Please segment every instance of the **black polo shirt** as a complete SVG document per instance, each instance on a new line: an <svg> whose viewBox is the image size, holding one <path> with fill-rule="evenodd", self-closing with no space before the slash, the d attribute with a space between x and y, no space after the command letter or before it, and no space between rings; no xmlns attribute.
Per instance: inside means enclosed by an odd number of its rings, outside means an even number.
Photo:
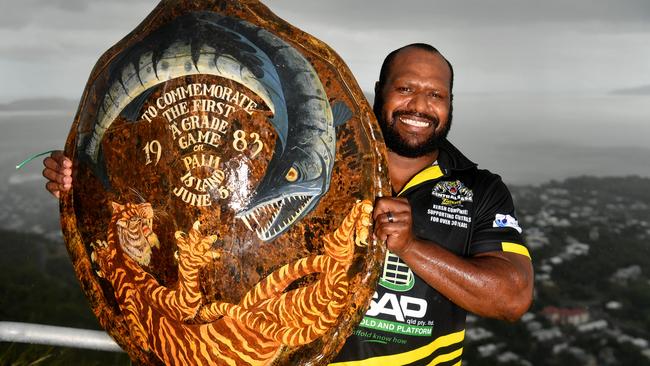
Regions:
<svg viewBox="0 0 650 366"><path fill-rule="evenodd" d="M341 366L366 365L460 365L465 331L466 311L450 301L412 272L400 258L391 253L387 253L382 274L370 307L362 321L349 338L332 365ZM460 256L467 257L490 251L509 251L530 257L521 237L521 229L517 222L511 195L499 176L479 168L446 140L440 147L437 164L424 169L410 180L398 196L407 198L411 206L414 234L420 239L433 242Z"/></svg>

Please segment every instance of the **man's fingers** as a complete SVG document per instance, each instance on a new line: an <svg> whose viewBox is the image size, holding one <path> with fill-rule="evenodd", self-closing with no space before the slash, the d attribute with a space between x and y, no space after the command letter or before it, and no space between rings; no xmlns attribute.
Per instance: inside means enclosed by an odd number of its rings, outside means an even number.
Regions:
<svg viewBox="0 0 650 366"><path fill-rule="evenodd" d="M72 161L65 156L61 150L55 151L48 157L44 159L43 163L45 167L42 173L44 177L49 180L46 184L46 189L54 196L58 198L60 197L60 192L69 190L72 185Z"/></svg>
<svg viewBox="0 0 650 366"><path fill-rule="evenodd" d="M374 209L373 213L373 217L375 220L382 215L387 214L385 213L390 212L393 214L401 212L410 212L410 206L407 200L403 198L393 198L388 197L384 198L379 198L376 200Z"/></svg>
<svg viewBox="0 0 650 366"><path fill-rule="evenodd" d="M57 198L60 198L60 191L59 184L55 182L48 182L46 185L46 189L53 195Z"/></svg>
<svg viewBox="0 0 650 366"><path fill-rule="evenodd" d="M47 168L43 170L43 176L49 180L50 182L54 182L60 184L64 184L66 176L59 174L57 171Z"/></svg>
<svg viewBox="0 0 650 366"><path fill-rule="evenodd" d="M72 179L71 177L72 173L72 162L68 159L64 157L61 157L62 161L60 162L52 157L47 157L43 162L45 168L43 171L43 176L52 181L55 181L62 184L72 184Z"/></svg>
<svg viewBox="0 0 650 366"><path fill-rule="evenodd" d="M59 183L59 174L54 170L49 168L45 168L41 174L51 182L55 182ZM61 177L63 177L62 174Z"/></svg>
<svg viewBox="0 0 650 366"><path fill-rule="evenodd" d="M411 213L407 211L387 211L382 214L375 216L375 225L382 224L402 223L406 223L411 221Z"/></svg>
<svg viewBox="0 0 650 366"><path fill-rule="evenodd" d="M66 175L61 178L60 185L62 185L62 189L65 190L69 190L67 189L71 188L72 182L72 178L70 175Z"/></svg>
<svg viewBox="0 0 650 366"><path fill-rule="evenodd" d="M65 168L72 168L72 161L64 155L63 151L59 150L52 152L52 154L44 160L44 164L49 168L57 170Z"/></svg>
<svg viewBox="0 0 650 366"><path fill-rule="evenodd" d="M53 151L50 155L50 157L54 159L58 162L62 162L65 157L65 156L62 150L55 150L57 151Z"/></svg>
<svg viewBox="0 0 650 366"><path fill-rule="evenodd" d="M379 239L383 240L387 240L389 236L400 236L409 231L410 229L409 223L402 221L404 222L385 223L381 223L375 226L375 234Z"/></svg>
<svg viewBox="0 0 650 366"><path fill-rule="evenodd" d="M411 218L410 213L400 212L402 213L391 213L392 217L392 222L390 219L388 213L383 214L377 217L374 224L375 232L382 230L387 230L391 232L397 230L410 229L411 223Z"/></svg>
<svg viewBox="0 0 650 366"><path fill-rule="evenodd" d="M379 226L375 226L374 235L377 238L382 241L386 241L389 235L384 228L382 228Z"/></svg>
<svg viewBox="0 0 650 366"><path fill-rule="evenodd" d="M65 156L60 164L63 168L70 169L71 171L72 165L72 161L68 158L66 157Z"/></svg>
<svg viewBox="0 0 650 366"><path fill-rule="evenodd" d="M59 168L59 164L57 160L52 157L46 157L43 162L44 166L47 168L54 170L58 170Z"/></svg>
<svg viewBox="0 0 650 366"><path fill-rule="evenodd" d="M62 174L67 175L71 175L72 169L72 163L70 159L64 158L60 161L57 160L51 157L47 157L43 162L46 168L48 168L57 171Z"/></svg>
<svg viewBox="0 0 650 366"><path fill-rule="evenodd" d="M71 175L64 175L57 173L57 171L45 168L42 173L45 178L49 181L46 185L46 188L51 192L52 192L51 188L58 190L67 190L71 188L72 184L72 179Z"/></svg>

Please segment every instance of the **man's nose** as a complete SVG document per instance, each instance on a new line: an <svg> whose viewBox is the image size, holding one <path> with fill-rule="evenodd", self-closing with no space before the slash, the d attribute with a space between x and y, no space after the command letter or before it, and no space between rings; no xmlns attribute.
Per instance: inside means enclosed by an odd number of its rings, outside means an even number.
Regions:
<svg viewBox="0 0 650 366"><path fill-rule="evenodd" d="M408 106L409 109L424 113L429 111L429 99L426 93L415 93L409 101Z"/></svg>

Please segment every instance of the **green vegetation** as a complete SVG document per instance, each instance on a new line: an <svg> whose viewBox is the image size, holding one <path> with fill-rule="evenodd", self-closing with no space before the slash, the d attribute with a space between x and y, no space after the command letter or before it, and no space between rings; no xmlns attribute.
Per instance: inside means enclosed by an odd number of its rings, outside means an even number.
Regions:
<svg viewBox="0 0 650 366"><path fill-rule="evenodd" d="M50 241L36 235L0 230L3 252L0 263L0 320L35 323L91 329L101 329L88 304L80 288L63 243ZM131 365L126 354L34 345L0 343L0 365Z"/></svg>

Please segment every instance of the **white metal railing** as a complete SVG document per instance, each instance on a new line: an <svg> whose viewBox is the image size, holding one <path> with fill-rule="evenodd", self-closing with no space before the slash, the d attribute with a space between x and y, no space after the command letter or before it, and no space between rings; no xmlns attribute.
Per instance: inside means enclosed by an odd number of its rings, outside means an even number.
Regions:
<svg viewBox="0 0 650 366"><path fill-rule="evenodd" d="M124 352L105 331L81 329L66 327L16 322L0 321L0 342L11 342L37 344L66 347L89 349L101 351Z"/></svg>

